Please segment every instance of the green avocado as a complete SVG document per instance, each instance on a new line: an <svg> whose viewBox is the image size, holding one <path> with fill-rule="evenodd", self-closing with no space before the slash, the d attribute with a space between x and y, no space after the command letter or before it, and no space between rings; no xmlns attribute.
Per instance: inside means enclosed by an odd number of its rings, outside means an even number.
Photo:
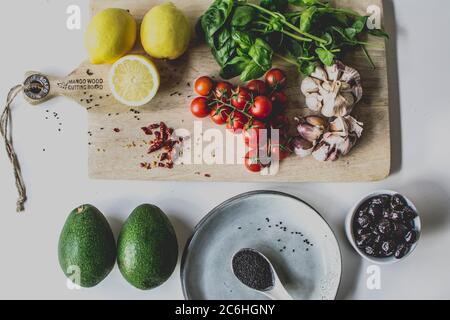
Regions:
<svg viewBox="0 0 450 320"><path fill-rule="evenodd" d="M82 205L71 212L67 219L60 236L58 248L59 262L62 269L66 276L74 282L82 287L89 288L95 286L105 279L114 267L116 256L116 245L113 233L108 222L102 213L96 207L89 205Z"/></svg>
<svg viewBox="0 0 450 320"><path fill-rule="evenodd" d="M165 282L172 274L177 264L178 256L178 247L176 235L173 227L169 220L162 210L155 206L147 204L145 204L136 208L131 214L125 223L120 233L118 240L118 266L124 278L132 285L141 290L148 290L159 286Z"/></svg>

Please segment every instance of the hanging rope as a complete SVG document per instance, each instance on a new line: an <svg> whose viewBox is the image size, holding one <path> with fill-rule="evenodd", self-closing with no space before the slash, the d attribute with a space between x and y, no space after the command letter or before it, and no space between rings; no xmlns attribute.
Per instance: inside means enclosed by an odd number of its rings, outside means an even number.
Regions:
<svg viewBox="0 0 450 320"><path fill-rule="evenodd" d="M12 135L10 131L11 127L11 104L16 96L23 90L23 85L18 85L13 87L8 94L5 108L0 118L0 133L4 140L5 145L8 156L13 166L14 170L15 181L19 196L17 203L17 212L24 212L24 204L27 200L25 184L24 183L19 162L16 154L14 150L13 145Z"/></svg>

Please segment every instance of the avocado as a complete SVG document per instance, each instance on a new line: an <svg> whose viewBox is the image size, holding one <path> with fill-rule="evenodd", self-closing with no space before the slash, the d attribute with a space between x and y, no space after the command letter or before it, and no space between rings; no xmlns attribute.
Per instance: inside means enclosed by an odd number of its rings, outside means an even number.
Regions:
<svg viewBox="0 0 450 320"><path fill-rule="evenodd" d="M116 256L116 245L113 233L108 222L102 213L95 207L87 204L79 207L72 211L67 219L60 236L58 248L59 262L62 269L66 276L74 282L82 287L89 288L95 286L105 279L114 267Z"/></svg>
<svg viewBox="0 0 450 320"><path fill-rule="evenodd" d="M178 247L176 235L173 227L169 220L162 210L155 206L147 204L145 204L136 208L131 214L125 223L120 233L118 240L118 266L124 278L132 285L139 289L144 290L152 289L161 285L171 276L177 264L178 256Z"/></svg>

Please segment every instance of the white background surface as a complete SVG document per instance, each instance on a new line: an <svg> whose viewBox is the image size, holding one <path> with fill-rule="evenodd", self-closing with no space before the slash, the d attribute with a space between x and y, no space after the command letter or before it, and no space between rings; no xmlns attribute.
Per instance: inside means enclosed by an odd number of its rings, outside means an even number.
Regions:
<svg viewBox="0 0 450 320"><path fill-rule="evenodd" d="M116 232L135 206L147 202L160 206L170 217L176 227L181 249L196 224L209 210L232 196L251 190L268 189L288 192L309 202L321 212L336 232L343 251L344 273L339 299L431 299L450 298L450 222L449 218L450 186L449 160L450 108L449 90L450 58L449 18L450 2L443 0L394 0L385 3L386 27L393 36L389 46L393 147L393 173L389 179L378 183L346 184L269 184L122 182L90 181L87 177L87 124L85 110L61 97L40 107L28 107L20 96L13 107L15 145L23 167L23 172L29 191L26 214L15 214L16 193L10 164L2 146L0 157L0 298L83 299L183 299L178 266L172 277L164 286L149 292L141 292L128 285L116 268L104 282L93 290L69 291L57 260L57 244L60 231L69 212L81 203L93 203L107 215ZM88 1L46 0L5 0L0 15L0 96L2 104L10 87L23 81L24 71L35 70L62 76L73 70L85 57L82 41L83 32L66 30L66 9L69 4L79 4L83 10L83 28L88 20ZM343 232L345 214L359 198L372 191L386 188L400 191L413 200L421 212L424 226L421 242L412 256L402 263L381 268L382 290L368 291L366 284L368 264L364 262L350 249ZM58 120L44 120L46 109L60 113L63 131L58 133Z"/></svg>

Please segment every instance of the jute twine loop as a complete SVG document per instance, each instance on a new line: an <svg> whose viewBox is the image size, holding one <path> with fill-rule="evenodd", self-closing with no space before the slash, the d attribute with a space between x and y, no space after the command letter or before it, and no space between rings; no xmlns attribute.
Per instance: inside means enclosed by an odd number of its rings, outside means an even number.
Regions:
<svg viewBox="0 0 450 320"><path fill-rule="evenodd" d="M23 179L19 162L16 154L13 147L13 141L11 132L11 104L15 98L23 89L23 85L18 85L13 87L8 94L5 107L3 112L0 118L0 133L4 140L5 145L8 156L13 166L16 186L18 191L19 197L17 201L17 212L24 212L24 204L27 200L26 189Z"/></svg>

